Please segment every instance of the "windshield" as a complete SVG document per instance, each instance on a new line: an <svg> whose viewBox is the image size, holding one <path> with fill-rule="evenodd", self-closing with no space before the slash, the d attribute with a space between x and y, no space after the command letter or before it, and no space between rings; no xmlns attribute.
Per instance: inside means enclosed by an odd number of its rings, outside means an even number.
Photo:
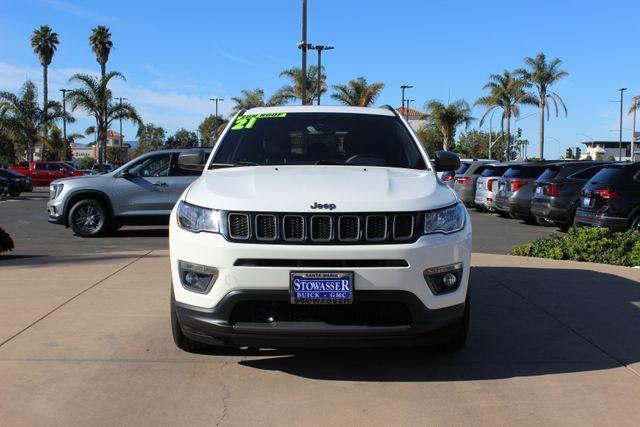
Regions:
<svg viewBox="0 0 640 427"><path fill-rule="evenodd" d="M464 174L469 168L471 164L469 163L460 163L460 164L459 168L454 172L457 174Z"/></svg>
<svg viewBox="0 0 640 427"><path fill-rule="evenodd" d="M502 176L502 174L509 168L505 166L487 166L485 170L482 172L481 176L484 177L491 177Z"/></svg>
<svg viewBox="0 0 640 427"><path fill-rule="evenodd" d="M312 165L320 164L337 165L380 166L421 169L425 169L426 165L418 148L410 134L399 119L393 116L344 113L269 113L238 116L221 142L212 162L212 167L227 165Z"/></svg>
<svg viewBox="0 0 640 427"><path fill-rule="evenodd" d="M544 166L520 166L518 167L514 167L507 170L503 176L509 178L516 178L514 177L523 178L537 178L541 173L545 171L546 167Z"/></svg>

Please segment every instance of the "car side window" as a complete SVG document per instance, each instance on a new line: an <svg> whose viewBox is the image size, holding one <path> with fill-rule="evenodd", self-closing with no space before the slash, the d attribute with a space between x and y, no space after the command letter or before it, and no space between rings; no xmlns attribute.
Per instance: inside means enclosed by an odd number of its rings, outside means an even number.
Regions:
<svg viewBox="0 0 640 427"><path fill-rule="evenodd" d="M147 157L141 160L128 169L128 172L136 176L143 177L165 177L169 175L171 160L171 153L164 154L160 154Z"/></svg>
<svg viewBox="0 0 640 427"><path fill-rule="evenodd" d="M170 176L200 176L203 172L199 170L189 170L180 168L178 164L178 158L180 153L175 153L172 159L170 172Z"/></svg>
<svg viewBox="0 0 640 427"><path fill-rule="evenodd" d="M48 170L47 164L41 163L36 163L35 166L35 170Z"/></svg>
<svg viewBox="0 0 640 427"><path fill-rule="evenodd" d="M594 167L588 168L572 175L568 178L580 180L587 181L603 168L603 166L598 166Z"/></svg>

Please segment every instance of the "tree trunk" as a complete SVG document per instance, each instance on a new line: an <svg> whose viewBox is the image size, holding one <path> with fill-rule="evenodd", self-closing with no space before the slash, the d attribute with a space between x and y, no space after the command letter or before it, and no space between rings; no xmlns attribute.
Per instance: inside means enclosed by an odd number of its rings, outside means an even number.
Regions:
<svg viewBox="0 0 640 427"><path fill-rule="evenodd" d="M511 145L510 124L510 113L507 113L506 118L505 116L506 122L506 136L507 155L507 159L505 160L510 161L511 159Z"/></svg>
<svg viewBox="0 0 640 427"><path fill-rule="evenodd" d="M443 132L443 150L445 151L449 151L450 141L450 137L447 131Z"/></svg>
<svg viewBox="0 0 640 427"><path fill-rule="evenodd" d="M48 93L48 66L43 64L43 112L46 116L47 113ZM47 127L48 123L45 122L45 126L43 128L43 142L41 152L41 160L44 160L45 152L45 148L48 131L47 132Z"/></svg>
<svg viewBox="0 0 640 427"><path fill-rule="evenodd" d="M540 106L539 129L539 159L542 160L544 159L544 142L545 120L544 115L545 111L546 99L546 93L540 93Z"/></svg>

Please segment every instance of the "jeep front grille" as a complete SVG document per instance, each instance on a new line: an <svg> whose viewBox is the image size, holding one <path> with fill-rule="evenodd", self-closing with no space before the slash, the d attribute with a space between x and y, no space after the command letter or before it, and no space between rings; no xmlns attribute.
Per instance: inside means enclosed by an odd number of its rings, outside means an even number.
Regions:
<svg viewBox="0 0 640 427"><path fill-rule="evenodd" d="M298 213L222 212L222 232L226 239L239 242L283 244L378 244L405 243L414 241L422 234L417 226L425 220L423 214L414 212L402 213L326 213L320 214Z"/></svg>

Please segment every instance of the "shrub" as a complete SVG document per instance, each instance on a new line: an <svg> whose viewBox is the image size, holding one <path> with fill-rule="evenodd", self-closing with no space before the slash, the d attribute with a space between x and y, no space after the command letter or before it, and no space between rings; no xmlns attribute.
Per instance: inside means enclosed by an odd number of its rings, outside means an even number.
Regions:
<svg viewBox="0 0 640 427"><path fill-rule="evenodd" d="M0 230L0 254L10 251L14 248L14 243L13 241L7 232L5 232L1 227Z"/></svg>
<svg viewBox="0 0 640 427"><path fill-rule="evenodd" d="M640 232L633 230L615 233L605 228L571 228L566 236L554 234L524 245L514 247L510 253L513 255L601 263L628 266L635 266L640 265Z"/></svg>

